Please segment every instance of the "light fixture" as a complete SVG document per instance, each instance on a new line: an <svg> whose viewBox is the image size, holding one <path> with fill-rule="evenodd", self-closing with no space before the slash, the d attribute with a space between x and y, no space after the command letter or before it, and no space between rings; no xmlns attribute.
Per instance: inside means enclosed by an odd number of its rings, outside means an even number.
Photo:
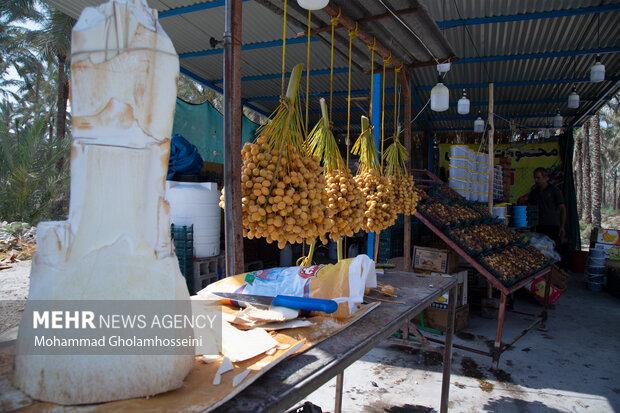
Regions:
<svg viewBox="0 0 620 413"><path fill-rule="evenodd" d="M485 129L485 123L481 116L477 116L479 117L474 121L474 132L477 133L483 133Z"/></svg>
<svg viewBox="0 0 620 413"><path fill-rule="evenodd" d="M558 111L556 115L554 116L553 120L553 124L554 128L561 128L563 125L563 118L561 114L560 113L559 108Z"/></svg>
<svg viewBox="0 0 620 413"><path fill-rule="evenodd" d="M572 92L569 94L568 99L568 105L567 103L568 108L575 109L579 107L580 102L580 98L576 91L576 87L573 87Z"/></svg>
<svg viewBox="0 0 620 413"><path fill-rule="evenodd" d="M596 83L601 82L605 80L605 66L601 62L598 53L595 58L595 63L591 66L590 71L590 81ZM597 14L597 48L600 48L600 14Z"/></svg>
<svg viewBox="0 0 620 413"><path fill-rule="evenodd" d="M298 5L303 8L307 10L319 10L324 8L329 2L329 0L297 0Z"/></svg>
<svg viewBox="0 0 620 413"><path fill-rule="evenodd" d="M447 73L451 68L451 64L448 60L448 62L441 63L437 65L437 70L440 75L444 73Z"/></svg>
<svg viewBox="0 0 620 413"><path fill-rule="evenodd" d="M447 87L443 84L440 76L439 75L437 84L432 88L431 93L431 108L433 111L440 112L447 110L449 107L449 91Z"/></svg>
<svg viewBox="0 0 620 413"><path fill-rule="evenodd" d="M464 115L469 113L470 111L470 100L467 98L465 89L463 89L463 93L462 97L458 100L457 107L457 109L458 113Z"/></svg>
<svg viewBox="0 0 620 413"><path fill-rule="evenodd" d="M593 82L597 82L595 83L601 82L605 80L605 65L602 64L598 55L596 55L596 59L595 63L592 67L591 65L590 74L590 81Z"/></svg>

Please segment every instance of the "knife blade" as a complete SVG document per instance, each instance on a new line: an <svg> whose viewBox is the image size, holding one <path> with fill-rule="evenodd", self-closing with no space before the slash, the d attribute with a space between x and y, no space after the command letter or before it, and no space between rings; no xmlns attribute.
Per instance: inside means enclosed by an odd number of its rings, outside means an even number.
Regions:
<svg viewBox="0 0 620 413"><path fill-rule="evenodd" d="M279 306L298 310L313 311L318 311L326 313L332 313L337 310L338 305L334 300L301 297L282 295L278 295L274 297L258 295L219 292L213 292L215 295L235 301L249 304L260 307L264 307Z"/></svg>

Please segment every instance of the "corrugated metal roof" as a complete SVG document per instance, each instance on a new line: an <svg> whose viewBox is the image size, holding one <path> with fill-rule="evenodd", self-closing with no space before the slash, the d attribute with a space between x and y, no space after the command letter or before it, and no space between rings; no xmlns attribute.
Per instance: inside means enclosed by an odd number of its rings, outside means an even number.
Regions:
<svg viewBox="0 0 620 413"><path fill-rule="evenodd" d="M411 67L414 89L414 113L427 102L437 75L434 65L418 67L453 55L466 59L485 57L487 61L453 64L444 81L451 89L451 108L443 113L432 113L428 107L417 119L416 128L439 130L470 130L479 109L486 118L487 82L495 81L496 114L525 126L542 126L550 124L550 117L559 107L567 125L581 117L588 106L598 101L604 91L611 92L620 77L620 0L520 0L506 1L484 0L382 0L394 11L410 10L398 15L408 28L392 16L363 22L359 26L373 35ZM253 78L242 83L242 97L267 113L277 105L280 86L281 46L244 50L242 54L242 76ZM210 50L209 38L221 39L224 28L224 7L211 7L200 11L171 15L160 20L179 53L189 53ZM282 36L282 0L250 0L243 2L243 44L279 41ZM312 44L311 69L323 70L311 78L311 113L318 117L318 95L327 96L330 78L324 71L329 68L329 31L318 33ZM182 68L221 87L222 69L222 53L207 56L182 58ZM369 50L357 39L353 47L354 61L352 87L358 97L367 96L370 82ZM387 10L381 1L358 1L332 0L330 4L338 6L353 20L386 14ZM346 69L334 74L334 123L340 127L346 124ZM594 56L590 54L573 55L575 51L605 48L612 52L602 55L607 81L595 84L587 81ZM306 14L294 0L289 0L287 38L294 38L305 29ZM200 8L202 4L222 6L223 1L179 0L148 0L150 6L162 12L194 5ZM97 4L101 0L48 0L50 4L76 17L85 6ZM336 33L335 68L345 68L348 42L347 32L340 28ZM302 42L287 45L287 70L306 61L306 45ZM461 94L458 85L465 85L473 105L468 117L458 116L455 106ZM580 109L570 110L566 107L566 99L574 84L582 100ZM313 29L328 26L331 19L324 11L313 12ZM367 108L368 100L355 100L351 117L358 123L360 108ZM390 72L385 83L391 87L393 76ZM376 68L382 64L381 56L376 56ZM385 116L391 126L391 108ZM439 30L434 21L447 29ZM415 36L422 38L423 46Z"/></svg>

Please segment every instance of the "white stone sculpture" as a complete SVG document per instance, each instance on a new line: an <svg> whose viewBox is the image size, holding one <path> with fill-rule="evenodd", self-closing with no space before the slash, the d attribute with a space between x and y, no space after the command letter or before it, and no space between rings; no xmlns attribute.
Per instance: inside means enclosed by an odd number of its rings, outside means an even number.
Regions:
<svg viewBox="0 0 620 413"><path fill-rule="evenodd" d="M37 251L33 259L29 300L189 300L188 291L171 244L169 207L164 197L164 186L167 167L179 68L178 57L171 41L158 23L156 11L148 8L145 0L116 0L83 11L72 32L71 75L72 146L71 151L71 197L68 221L41 222L38 227ZM192 364L193 356L169 355L73 355L49 356L24 354L23 336L19 338L15 367L15 382L22 390L33 398L63 404L84 404L152 395L180 387Z"/></svg>

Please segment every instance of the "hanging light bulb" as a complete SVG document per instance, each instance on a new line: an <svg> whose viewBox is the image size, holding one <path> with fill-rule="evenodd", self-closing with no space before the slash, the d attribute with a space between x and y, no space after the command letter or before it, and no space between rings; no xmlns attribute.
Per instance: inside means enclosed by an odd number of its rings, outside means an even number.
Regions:
<svg viewBox="0 0 620 413"><path fill-rule="evenodd" d="M559 109L557 113L553 119L553 124L554 128L561 128L563 125L563 118L561 115Z"/></svg>
<svg viewBox="0 0 620 413"><path fill-rule="evenodd" d="M596 55L596 59L595 63L592 67L591 65L590 74L590 81L593 82L597 82L595 83L601 82L605 80L605 65L602 64L598 55Z"/></svg>
<svg viewBox="0 0 620 413"><path fill-rule="evenodd" d="M307 10L319 10L324 8L329 2L329 0L296 0L299 5L299 6Z"/></svg>
<svg viewBox="0 0 620 413"><path fill-rule="evenodd" d="M448 62L441 63L437 65L437 70L440 75L444 73L447 73L451 68L451 64L448 60Z"/></svg>
<svg viewBox="0 0 620 413"><path fill-rule="evenodd" d="M458 113L464 115L469 113L470 109L470 100L467 98L465 89L463 89L463 94L461 98L459 100L457 105L457 109Z"/></svg>
<svg viewBox="0 0 620 413"><path fill-rule="evenodd" d="M449 91L447 87L443 84L440 76L438 76L438 81L436 85L432 88L431 93L431 108L433 111L440 112L447 110L449 107Z"/></svg>
<svg viewBox="0 0 620 413"><path fill-rule="evenodd" d="M568 105L567 103L568 108L575 109L579 107L580 102L580 98L576 91L576 87L573 87L572 92L569 94L568 99Z"/></svg>
<svg viewBox="0 0 620 413"><path fill-rule="evenodd" d="M481 116L477 116L479 117L474 121L474 132L477 133L483 133L485 129L485 123Z"/></svg>

